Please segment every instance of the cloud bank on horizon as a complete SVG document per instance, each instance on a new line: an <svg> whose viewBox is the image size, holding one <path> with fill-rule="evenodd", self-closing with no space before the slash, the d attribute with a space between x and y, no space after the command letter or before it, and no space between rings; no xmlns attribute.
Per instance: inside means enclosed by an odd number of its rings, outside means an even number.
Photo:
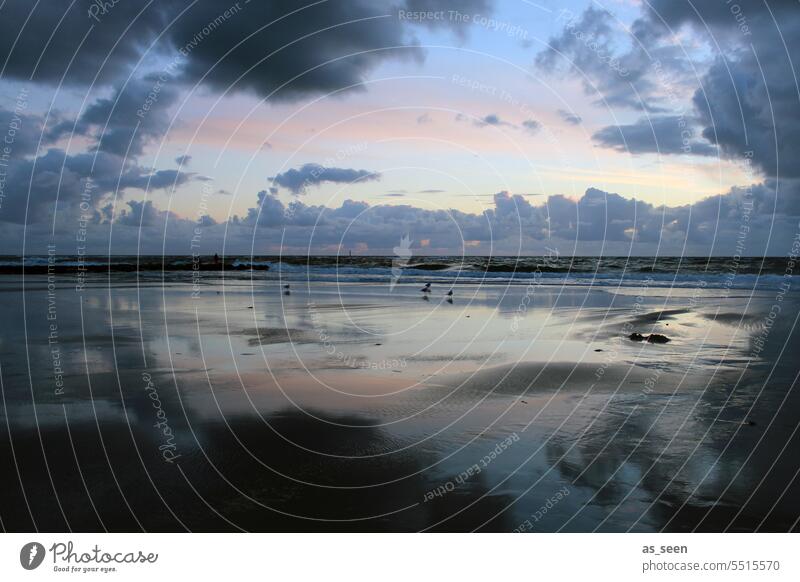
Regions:
<svg viewBox="0 0 800 582"><path fill-rule="evenodd" d="M655 156L680 164L699 159L729 159L744 166L749 181L689 204L661 205L589 187L577 198L552 192L533 203L525 196L507 192L500 179L487 208L472 212L439 202L440 188L428 188L423 202L390 204L352 200L347 191L376 187L376 195L405 199L404 184L394 186L387 168L403 167L402 160L374 159L373 167L352 166L321 151L317 162L288 163L278 172L263 175L263 187L248 194L206 177L195 153L175 156L174 167L152 167L153 154L173 139L169 131L181 125L186 95L197 92L219 100L263 100L267 107L331 98L340 101L369 91L369 79L383 68L414 74L448 75L441 62L431 63L424 38L444 39L466 52L473 38L491 32L449 17L450 4L441 0L323 2L304 6L286 0L258 3L165 0L142 7L125 1L103 7L90 0L56 0L46 7L10 0L0 7L0 88L0 254L44 253L51 244L63 254L76 254L76 230L89 231L85 249L88 253L188 253L196 240L205 253L339 252L344 249L387 254L408 234L421 254L541 254L554 245L564 254L785 254L798 230L800 214L800 87L792 64L800 61L800 5L795 1L738 0L736 13L729 4L655 0L640 6L627 21L589 4L551 12L548 44L515 43L513 53L532 64L531 72L570 86L597 109L612 112L618 123L598 126L582 109L580 115L568 104L549 112L565 131L584 132L584 139L606 155ZM545 139L555 132L541 117L495 109L478 116L458 112L450 121L461 130L514 132L528 140ZM245 208L212 217L207 211L208 197L233 192L252 201ZM459 2L459 13L489 15L499 23L515 19L488 0ZM191 215L172 209L173 196L190 188L203 189ZM324 186L337 188L338 201L307 203L306 196ZM412 126L441 127L441 118L415 112ZM447 164L430 155L432 169Z"/></svg>

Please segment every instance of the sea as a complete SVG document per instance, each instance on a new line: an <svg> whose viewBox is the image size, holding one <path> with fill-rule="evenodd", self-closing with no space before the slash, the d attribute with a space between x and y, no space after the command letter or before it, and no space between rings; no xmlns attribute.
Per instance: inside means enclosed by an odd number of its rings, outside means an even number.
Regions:
<svg viewBox="0 0 800 582"><path fill-rule="evenodd" d="M149 279L158 278L177 280L189 276L244 278L287 281L394 284L400 281L407 283L521 285L560 285L602 287L634 286L723 289L774 289L795 279L797 271L794 257L696 257L676 256L654 257L466 256L416 256L412 258L389 256L338 256L334 255L300 256L295 255L227 256L120 255L108 256L0 256L0 274L59 274L100 275L107 273L133 275Z"/></svg>

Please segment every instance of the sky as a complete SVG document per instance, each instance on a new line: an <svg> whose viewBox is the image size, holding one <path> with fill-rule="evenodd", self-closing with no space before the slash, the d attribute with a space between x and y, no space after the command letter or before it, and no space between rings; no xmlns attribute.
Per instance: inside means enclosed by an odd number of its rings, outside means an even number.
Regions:
<svg viewBox="0 0 800 582"><path fill-rule="evenodd" d="M416 254L543 255L554 249L565 255L787 255L800 229L800 89L793 63L800 62L800 3L796 0L712 0L694 3L681 0L531 1L526 0L256 1L160 0L156 2L55 0L45 3L5 0L0 13L0 254L336 254L389 254L407 235Z"/></svg>

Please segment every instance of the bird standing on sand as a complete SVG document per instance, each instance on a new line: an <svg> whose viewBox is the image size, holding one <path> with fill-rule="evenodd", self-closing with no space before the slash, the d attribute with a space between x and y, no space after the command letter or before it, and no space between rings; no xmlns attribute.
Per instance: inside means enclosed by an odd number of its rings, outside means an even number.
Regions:
<svg viewBox="0 0 800 582"><path fill-rule="evenodd" d="M431 283L426 283L426 284L420 291L424 293L431 293Z"/></svg>
<svg viewBox="0 0 800 582"><path fill-rule="evenodd" d="M290 295L291 293L290 288L290 284L287 284L282 287L285 289L284 294L286 295Z"/></svg>
<svg viewBox="0 0 800 582"><path fill-rule="evenodd" d="M453 295L453 290L451 290L453 289L449 290L447 294L445 294L449 297L452 297Z"/></svg>

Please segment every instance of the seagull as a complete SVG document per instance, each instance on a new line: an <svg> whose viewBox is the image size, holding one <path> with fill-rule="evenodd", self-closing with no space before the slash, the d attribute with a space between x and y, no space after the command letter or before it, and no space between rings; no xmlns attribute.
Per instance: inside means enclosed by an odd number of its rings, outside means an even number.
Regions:
<svg viewBox="0 0 800 582"><path fill-rule="evenodd" d="M449 290L447 294L445 294L449 297L452 297L453 295L453 290L451 290L453 289Z"/></svg>
<svg viewBox="0 0 800 582"><path fill-rule="evenodd" d="M426 284L420 291L424 293L431 293L431 283L426 283Z"/></svg>

